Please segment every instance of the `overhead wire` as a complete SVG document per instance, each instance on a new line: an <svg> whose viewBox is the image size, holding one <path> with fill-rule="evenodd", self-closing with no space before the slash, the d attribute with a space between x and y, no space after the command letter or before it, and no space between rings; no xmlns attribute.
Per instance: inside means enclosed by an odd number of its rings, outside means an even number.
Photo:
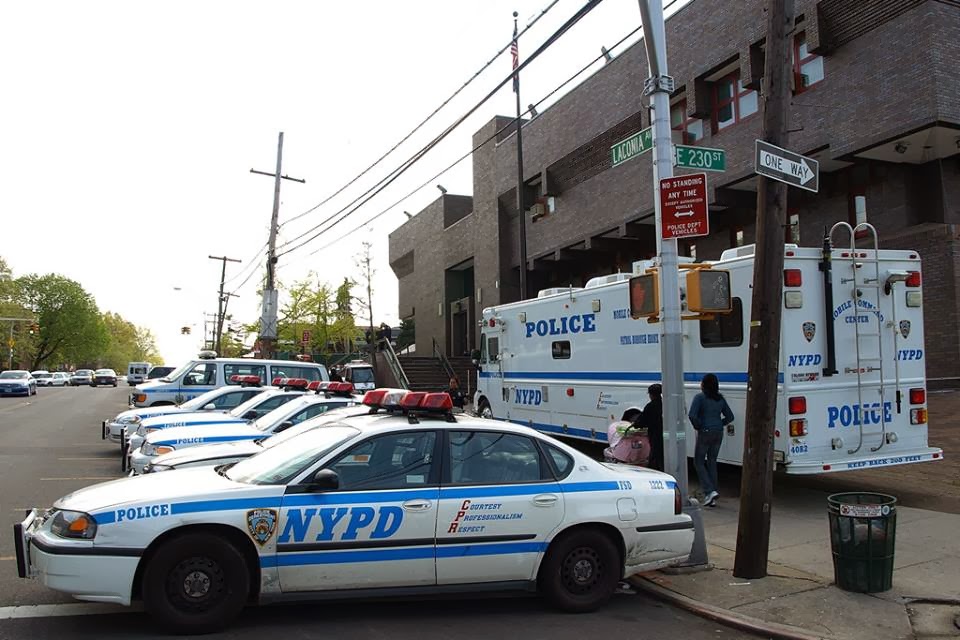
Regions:
<svg viewBox="0 0 960 640"><path fill-rule="evenodd" d="M262 253L267 249L269 242L265 242L253 256L245 262L246 266L236 274L224 281L224 285L231 283L244 275L249 267L257 261Z"/></svg>
<svg viewBox="0 0 960 640"><path fill-rule="evenodd" d="M518 119L513 117L509 122L436 174L379 212L332 241L306 254L304 258L314 255L320 251L330 247L363 228L389 212L419 191L429 185L490 142L498 137L504 132L514 127ZM537 108L606 56L602 53L590 61L531 106ZM638 26L619 40L609 48L608 52L612 52L633 36L643 29ZM671 0L664 6L665 10L680 0ZM521 114L521 118L530 113L529 108ZM289 262L282 266L292 264Z"/></svg>
<svg viewBox="0 0 960 640"><path fill-rule="evenodd" d="M532 62L571 28L598 5L603 0L589 0L580 9L559 28L522 63L512 72L502 80L483 98L442 132L374 186L353 202L361 201L351 208L347 207L329 217L285 244L284 247L296 242L294 246L276 254L278 258L303 247L331 229L353 213L397 179L490 99L518 73ZM328 223L327 229L319 229Z"/></svg>
<svg viewBox="0 0 960 640"><path fill-rule="evenodd" d="M301 213L281 223L280 227L306 216L327 203L355 183L378 165L392 153L415 134L497 60L511 46L512 39L505 45L485 64L408 133L377 159L343 186L320 202ZM531 28L557 4L560 0L552 0L549 5L545 8L531 21L527 24L517 37L521 36ZM346 206L351 206L353 202Z"/></svg>

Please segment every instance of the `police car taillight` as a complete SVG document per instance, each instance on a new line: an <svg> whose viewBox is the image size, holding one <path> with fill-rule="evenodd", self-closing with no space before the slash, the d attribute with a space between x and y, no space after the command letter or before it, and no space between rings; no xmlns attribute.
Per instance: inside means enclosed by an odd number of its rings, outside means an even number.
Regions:
<svg viewBox="0 0 960 640"><path fill-rule="evenodd" d="M806 426L806 419L791 419L789 422L789 431L791 437L801 437L807 435L808 433Z"/></svg>
<svg viewBox="0 0 960 640"><path fill-rule="evenodd" d="M921 388L914 388L909 390L909 398L911 404L921 404L925 403L925 389Z"/></svg>
<svg viewBox="0 0 960 640"><path fill-rule="evenodd" d="M388 391L387 389L375 389L365 393L361 403L368 406L379 407Z"/></svg>
<svg viewBox="0 0 960 640"><path fill-rule="evenodd" d="M910 415L911 425L927 424L928 412L926 408L918 408L916 409L911 409Z"/></svg>
<svg viewBox="0 0 960 640"><path fill-rule="evenodd" d="M799 269L784 269L784 286L789 287L798 287L802 286L802 271Z"/></svg>
<svg viewBox="0 0 960 640"><path fill-rule="evenodd" d="M805 397L802 396L798 397L792 397L788 399L788 410L791 415L804 414L807 410Z"/></svg>
<svg viewBox="0 0 960 640"><path fill-rule="evenodd" d="M905 281L905 285L908 287L920 287L922 283L921 274L919 271L910 271Z"/></svg>
<svg viewBox="0 0 960 640"><path fill-rule="evenodd" d="M419 408L422 402L428 394L425 392L407 392L400 400L400 406L404 409L410 409Z"/></svg>
<svg viewBox="0 0 960 640"><path fill-rule="evenodd" d="M420 405L421 408L430 411L452 411L453 405L451 396L447 393L428 393L423 399Z"/></svg>

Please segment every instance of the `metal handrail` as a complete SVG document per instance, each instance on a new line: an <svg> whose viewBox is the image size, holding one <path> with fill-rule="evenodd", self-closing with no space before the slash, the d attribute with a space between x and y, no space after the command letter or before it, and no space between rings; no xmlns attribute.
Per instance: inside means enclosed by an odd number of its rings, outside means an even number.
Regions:
<svg viewBox="0 0 960 640"><path fill-rule="evenodd" d="M447 358L439 348L435 338L432 338L432 344L433 354L441 363L447 375L448 379L457 378L456 372Z"/></svg>
<svg viewBox="0 0 960 640"><path fill-rule="evenodd" d="M385 338L382 338L375 343L375 348L381 348L385 355L385 359L390 369L398 383L403 389L410 389L410 384L397 355L390 341ZM374 352L371 356L376 357Z"/></svg>

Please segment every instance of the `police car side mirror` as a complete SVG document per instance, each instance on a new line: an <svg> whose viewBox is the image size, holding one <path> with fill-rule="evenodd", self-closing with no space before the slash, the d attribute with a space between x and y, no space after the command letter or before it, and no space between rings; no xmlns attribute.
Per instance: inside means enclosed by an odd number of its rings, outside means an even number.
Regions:
<svg viewBox="0 0 960 640"><path fill-rule="evenodd" d="M254 420L258 418L258 412L255 410L251 410L244 414L243 418L247 420Z"/></svg>
<svg viewBox="0 0 960 640"><path fill-rule="evenodd" d="M336 490L339 486L339 476L335 471L328 469L319 469L307 483L312 490Z"/></svg>
<svg viewBox="0 0 960 640"><path fill-rule="evenodd" d="M290 421L284 421L275 429L275 433L279 433L293 426L294 426L294 422Z"/></svg>
<svg viewBox="0 0 960 640"><path fill-rule="evenodd" d="M213 403L209 403L204 406L203 407L202 409L206 411L211 411L216 409L216 405Z"/></svg>

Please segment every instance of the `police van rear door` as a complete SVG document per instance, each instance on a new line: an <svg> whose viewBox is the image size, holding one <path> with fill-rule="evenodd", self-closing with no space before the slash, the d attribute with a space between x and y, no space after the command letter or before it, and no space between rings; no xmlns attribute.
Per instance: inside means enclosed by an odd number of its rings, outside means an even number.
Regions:
<svg viewBox="0 0 960 640"><path fill-rule="evenodd" d="M282 502L278 528L277 559L281 588L284 592L294 592L436 584L435 543L439 495L439 434L432 430L399 430L370 437L350 448L325 467L338 473L340 486L335 490L314 491L308 483L288 487Z"/></svg>

